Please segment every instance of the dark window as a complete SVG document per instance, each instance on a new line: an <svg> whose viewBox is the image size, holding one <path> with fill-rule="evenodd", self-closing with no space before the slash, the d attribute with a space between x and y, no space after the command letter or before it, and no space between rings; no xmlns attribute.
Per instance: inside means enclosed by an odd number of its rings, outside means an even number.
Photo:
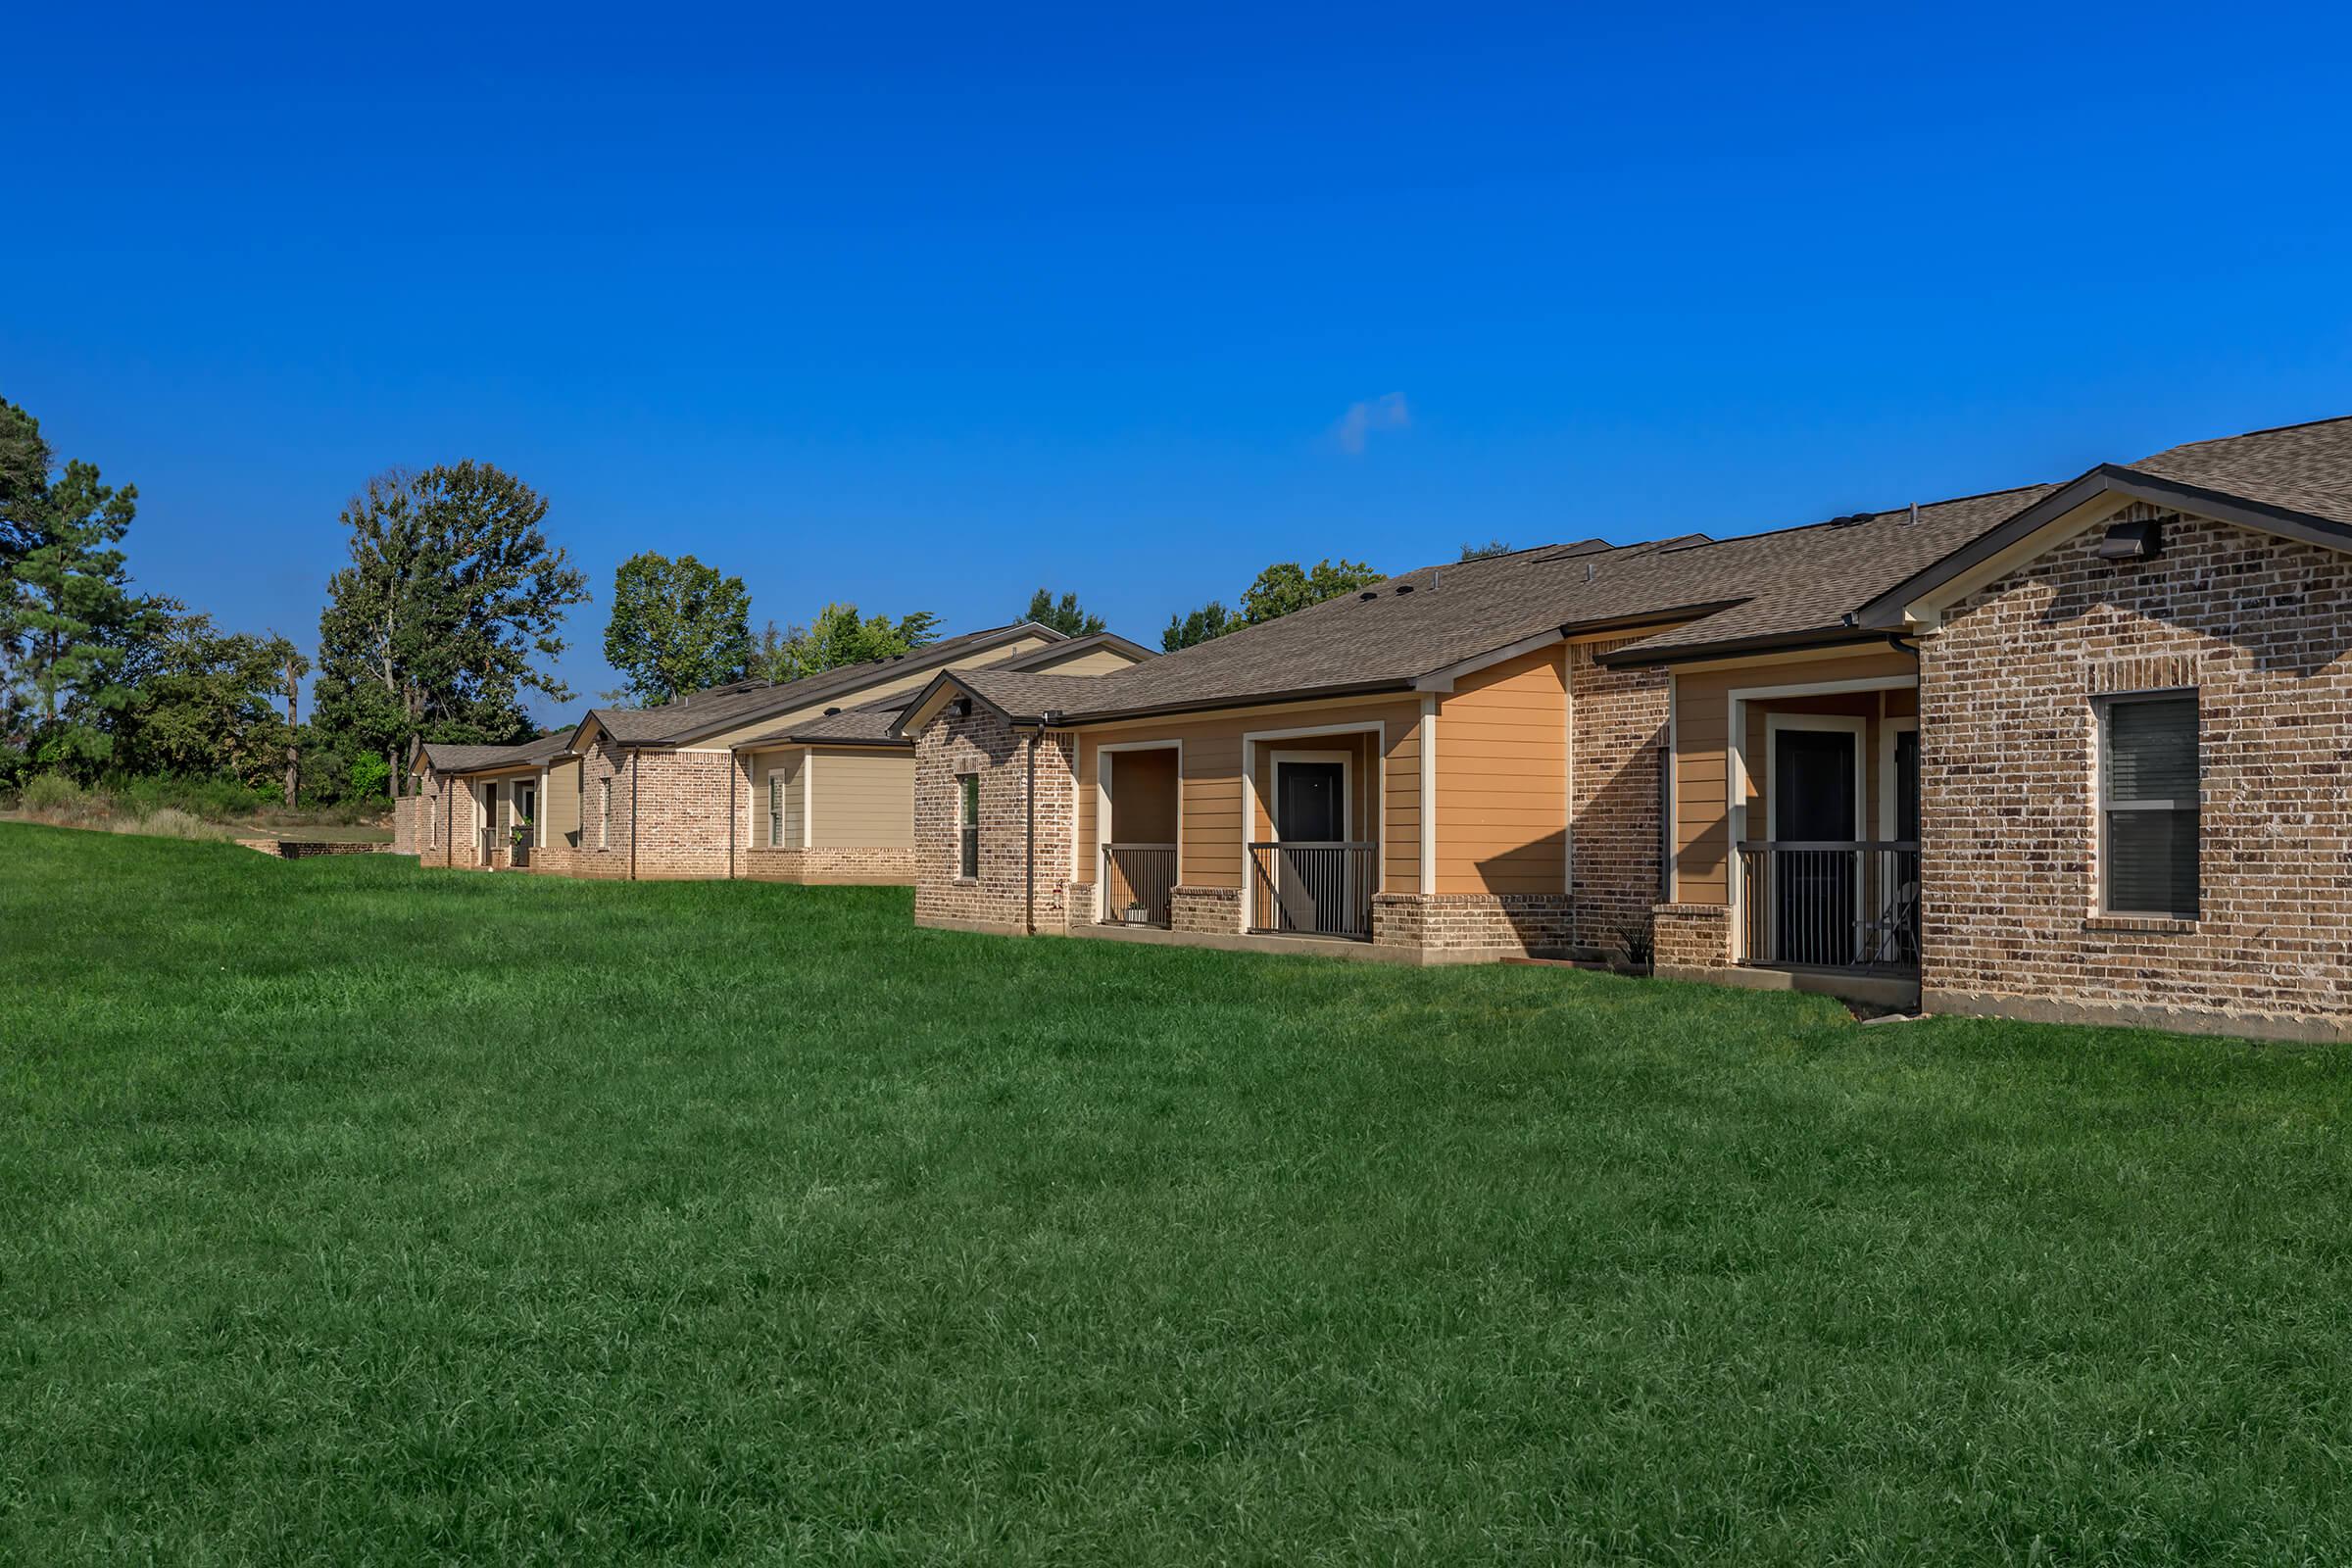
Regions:
<svg viewBox="0 0 2352 1568"><path fill-rule="evenodd" d="M979 867L979 818L980 781L977 774L958 775L959 791L958 836L959 840L959 877L976 879Z"/></svg>
<svg viewBox="0 0 2352 1568"><path fill-rule="evenodd" d="M2107 699L2100 707L2103 911L2195 918L2199 902L2199 716L2194 693L2169 693L2153 696Z"/></svg>

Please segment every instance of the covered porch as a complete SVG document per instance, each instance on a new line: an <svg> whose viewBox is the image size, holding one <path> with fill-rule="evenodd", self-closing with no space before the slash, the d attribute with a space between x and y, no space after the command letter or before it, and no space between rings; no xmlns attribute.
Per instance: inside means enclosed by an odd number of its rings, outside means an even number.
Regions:
<svg viewBox="0 0 2352 1568"><path fill-rule="evenodd" d="M1373 898L1382 888L1384 719L1370 717L1339 723L1087 742L1092 839L1077 860L1093 882L1092 925L1369 943L1373 934Z"/></svg>
<svg viewBox="0 0 2352 1568"><path fill-rule="evenodd" d="M1735 962L1755 967L1834 972L1917 984L1920 966L1919 730L1916 679L1800 684L1734 691L1730 710L1734 770L1740 789L1733 809L1734 856L1729 868Z"/></svg>
<svg viewBox="0 0 2352 1568"><path fill-rule="evenodd" d="M532 850L541 843L541 805L545 781L540 767L525 767L474 774L466 780L473 803L467 855L456 856L455 863L486 869L529 869Z"/></svg>
<svg viewBox="0 0 2352 1568"><path fill-rule="evenodd" d="M1917 666L1905 649L1676 674L1677 769L1677 906L1685 916L1716 905L1721 945L1711 962L1739 972L1720 976L1745 984L1824 991L1890 1005L1916 1001L1921 970L1923 887L1919 839L1920 743Z"/></svg>

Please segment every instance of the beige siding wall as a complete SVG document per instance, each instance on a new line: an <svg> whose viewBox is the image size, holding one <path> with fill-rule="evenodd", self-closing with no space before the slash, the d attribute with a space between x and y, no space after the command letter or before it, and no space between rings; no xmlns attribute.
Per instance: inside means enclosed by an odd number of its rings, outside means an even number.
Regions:
<svg viewBox="0 0 2352 1568"><path fill-rule="evenodd" d="M1243 739L1245 734L1336 724L1386 724L1386 750L1379 768L1358 767L1365 799L1377 798L1384 826L1380 834L1385 891L1418 892L1420 770L1418 699L1384 699L1357 703L1285 705L1198 719L1139 722L1094 729L1079 737L1077 825L1081 858L1093 856L1098 747L1102 743L1161 739L1183 740L1181 814L1183 851L1179 878L1184 885L1239 889L1243 885ZM1258 748L1339 749L1351 743L1345 736L1260 741ZM1261 811L1251 836L1262 839L1269 832Z"/></svg>
<svg viewBox="0 0 2352 1568"><path fill-rule="evenodd" d="M802 777L807 752L796 750L759 754L752 761L754 813L750 841L754 847L795 849L802 848L804 800ZM776 838L770 804L775 781L780 781L783 789L782 837Z"/></svg>
<svg viewBox="0 0 2352 1568"><path fill-rule="evenodd" d="M1567 714L1563 647L1556 646L1520 657L1459 680L1455 691L1441 698L1438 715L1436 889L1439 894L1565 892Z"/></svg>
<svg viewBox="0 0 2352 1568"><path fill-rule="evenodd" d="M1731 841L1727 785L1729 694L1736 689L1910 676L1917 673L1916 659L1893 648L1810 659L1767 662L1680 673L1674 677L1676 899L1681 903L1721 904L1728 900L1728 858ZM1758 703L1745 704L1748 827L1751 836L1764 837L1768 822L1761 791L1766 771L1764 707ZM1772 708L1792 711L1814 704L1845 705L1869 720L1880 712L1877 693L1857 697L1774 699ZM1878 733L1874 722L1865 738L1869 831L1876 832ZM1916 693L1886 693L1888 712L1916 712Z"/></svg>
<svg viewBox="0 0 2352 1568"><path fill-rule="evenodd" d="M818 748L812 753L812 846L823 848L879 847L911 849L913 841L914 760L911 752Z"/></svg>
<svg viewBox="0 0 2352 1568"><path fill-rule="evenodd" d="M580 825L581 813L580 792L582 772L579 760L575 759L552 764L545 777L540 810L544 830L542 842L549 845L570 845Z"/></svg>
<svg viewBox="0 0 2352 1568"><path fill-rule="evenodd" d="M1129 667L1136 662L1112 649L1098 648L1062 661L1054 662L1038 667L1036 672L1059 675L1105 675Z"/></svg>

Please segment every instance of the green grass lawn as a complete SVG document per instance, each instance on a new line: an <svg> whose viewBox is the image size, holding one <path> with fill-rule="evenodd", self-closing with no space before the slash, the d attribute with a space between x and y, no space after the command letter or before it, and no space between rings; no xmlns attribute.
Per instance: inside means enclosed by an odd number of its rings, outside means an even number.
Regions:
<svg viewBox="0 0 2352 1568"><path fill-rule="evenodd" d="M1947 1020L1862 1028L1827 1003L1527 967L1435 970L914 931L901 891L575 882L423 871L389 856L280 863L231 847L0 826L0 1561L1466 1562L2340 1562L2352 1557L2352 1189L2346 1052Z"/></svg>

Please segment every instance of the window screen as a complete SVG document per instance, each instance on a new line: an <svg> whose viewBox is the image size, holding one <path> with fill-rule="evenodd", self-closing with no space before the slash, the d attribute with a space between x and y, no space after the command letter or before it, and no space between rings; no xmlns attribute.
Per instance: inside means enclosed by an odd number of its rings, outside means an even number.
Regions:
<svg viewBox="0 0 2352 1568"><path fill-rule="evenodd" d="M2193 918L2199 907L2199 815L2198 703L2193 693L2109 699L2101 709L2104 911Z"/></svg>
<svg viewBox="0 0 2352 1568"><path fill-rule="evenodd" d="M600 779L600 808L598 846L600 850L608 849L610 844L610 830L612 811L612 779Z"/></svg>
<svg viewBox="0 0 2352 1568"><path fill-rule="evenodd" d="M975 774L958 775L960 797L958 824L959 850L959 876L976 879L979 865L979 777Z"/></svg>
<svg viewBox="0 0 2352 1568"><path fill-rule="evenodd" d="M783 847L785 842L785 800L786 778L781 769L768 773L768 842L771 848Z"/></svg>

